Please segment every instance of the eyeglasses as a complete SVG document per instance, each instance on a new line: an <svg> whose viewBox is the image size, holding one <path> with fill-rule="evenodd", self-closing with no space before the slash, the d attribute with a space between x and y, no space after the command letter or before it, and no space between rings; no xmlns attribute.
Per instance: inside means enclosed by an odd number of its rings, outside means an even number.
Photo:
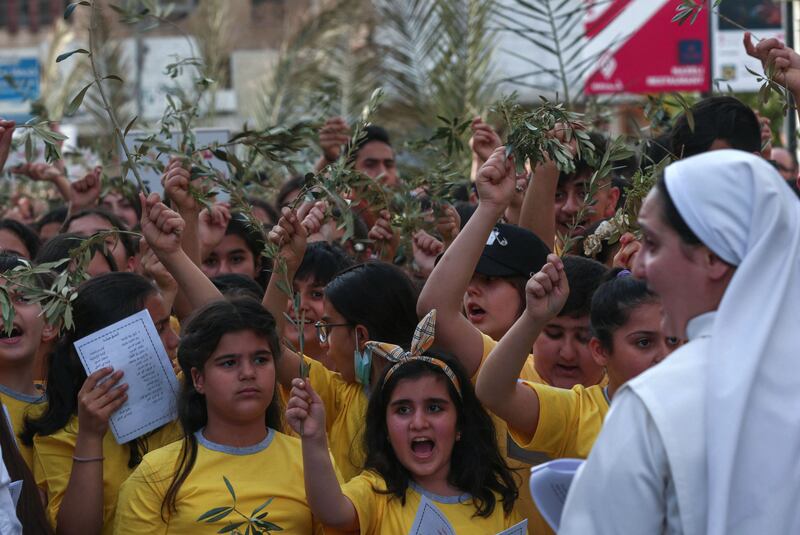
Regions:
<svg viewBox="0 0 800 535"><path fill-rule="evenodd" d="M350 326L352 323L325 323L321 321L317 321L314 325L317 330L318 341L322 344L327 343L330 332L334 327L339 326Z"/></svg>

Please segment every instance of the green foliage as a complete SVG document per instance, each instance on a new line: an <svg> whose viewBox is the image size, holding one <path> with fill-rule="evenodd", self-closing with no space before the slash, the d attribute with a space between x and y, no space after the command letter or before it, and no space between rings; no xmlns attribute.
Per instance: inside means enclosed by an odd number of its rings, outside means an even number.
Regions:
<svg viewBox="0 0 800 535"><path fill-rule="evenodd" d="M494 108L504 119L508 133L506 144L507 154L514 154L518 162L523 163L529 161L532 168L546 160L554 160L560 170L569 173L574 172L575 165L569 148L549 133L557 127L567 129L567 140L576 139L576 159L592 154L595 149L581 123L582 115L566 109L564 103L554 103L541 96L541 105L530 111L518 104L516 94L512 94L499 101Z"/></svg>
<svg viewBox="0 0 800 535"><path fill-rule="evenodd" d="M4 332L8 335L12 332L15 314L14 301L16 295L21 295L26 302L39 304L47 323L69 330L74 327L73 320L72 303L77 296L77 287L90 277L86 271L97 248L113 246L113 242L122 233L137 235L139 234L114 229L100 232L88 238L80 240L76 247L70 249L68 258L35 266L28 264L16 267L0 275L5 282L0 288L0 314L3 319ZM61 269L48 288L41 285L43 278L54 274L56 269Z"/></svg>
<svg viewBox="0 0 800 535"><path fill-rule="evenodd" d="M244 520L230 521L216 532L217 534L228 533L235 535L242 535L240 528L245 528L247 534L262 535L284 530L281 527L267 520L269 512L264 511L271 503L274 498L269 498L255 509L248 515L241 512L236 506L237 499L233 486L227 477L223 475L223 480L227 490L231 497L233 502L231 506L214 507L200 516L196 521L210 524L219 522L234 513Z"/></svg>
<svg viewBox="0 0 800 535"><path fill-rule="evenodd" d="M508 51L506 52L531 67L531 71L503 80L537 90L556 91L568 109L572 107L573 101L583 95L583 79L586 73L597 64L599 54L591 55L586 53L587 43L580 28L589 2L571 2L567 0L511 0L499 13L497 18L500 29L515 35L531 44L536 53ZM551 79L551 83L542 83L542 77Z"/></svg>

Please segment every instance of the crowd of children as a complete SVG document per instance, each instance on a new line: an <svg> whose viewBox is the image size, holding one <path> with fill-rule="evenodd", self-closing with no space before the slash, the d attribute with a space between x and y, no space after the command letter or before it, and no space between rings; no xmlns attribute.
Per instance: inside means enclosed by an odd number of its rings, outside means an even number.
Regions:
<svg viewBox="0 0 800 535"><path fill-rule="evenodd" d="M192 194L191 169L177 157L169 162L163 177L164 195L101 189L101 168L70 184L58 165L26 164L13 171L55 185L65 205L38 216L9 206L0 222L0 273L13 315L4 312L0 337L0 449L0 532L7 534L370 533L407 534L427 503L458 533L495 534L511 528L534 534L553 533L530 497L529 468L550 458L589 458L570 493L562 524L565 533L745 533L764 524L786 534L799 522L787 512L796 483L778 484L779 470L753 475L754 433L774 438L767 449L792 478L794 427L780 447L769 395L791 396L797 380L769 371L777 367L792 376L786 340L800 251L800 204L762 149L760 125L753 111L732 97L711 97L696 104L658 144L674 161L645 202L640 217L643 239L626 236L599 260L565 253L568 241L615 214L626 186L624 172L600 177L592 199L584 198L592 167L580 158L569 175L547 159L522 177L494 129L478 117L472 122L473 192L436 213L435 233L414 232L410 257L395 254L399 236L387 211L374 212L354 194L350 200L360 239L341 239L325 202L293 202L305 180L289 179L273 205L252 201L264 232L226 203L203 207ZM109 429L109 419L129 398L124 374L107 366L87 375L74 343L141 310L149 314L180 383L177 420L121 445ZM59 272L85 272L70 307L70 327L60 318L48 323L41 305L10 272L63 261L23 283L48 290ZM402 180L387 133L372 125L349 153L353 168L392 189ZM800 95L800 57L772 40L747 47L751 54L777 66L786 85ZM319 171L343 156L348 126L337 117L321 128ZM744 474L786 491L788 497L762 509L733 465L744 461ZM732 340L748 349L745 384L725 361L708 370L698 355L718 351L744 353ZM704 425L725 402L740 418L708 439ZM748 338L730 294L764 314ZM783 259L760 283L754 257L765 251ZM0 120L0 164L6 160L15 123ZM727 387L701 402L707 376ZM668 388L681 390L687 383L674 405L698 415L670 412ZM750 227L783 236L781 244L748 233ZM770 283L781 289L782 296L764 306ZM571 147L572 141L558 125L549 134ZM706 448L719 447L723 460L706 458ZM89 240L84 259L69 255ZM750 393L744 402L734 399L744 383ZM21 493L12 500L10 487L21 480ZM600 133L591 133L597 148L607 143ZM679 418L694 420L677 430Z"/></svg>

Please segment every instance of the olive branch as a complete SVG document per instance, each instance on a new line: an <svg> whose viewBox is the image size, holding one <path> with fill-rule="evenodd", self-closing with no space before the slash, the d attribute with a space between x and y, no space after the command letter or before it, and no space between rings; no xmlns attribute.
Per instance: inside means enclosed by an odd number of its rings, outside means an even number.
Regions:
<svg viewBox="0 0 800 535"><path fill-rule="evenodd" d="M281 527L267 520L269 512L264 510L273 502L274 496L268 499L256 508L248 515L237 509L237 498L233 486L227 477L223 476L224 483L233 501L232 505L213 508L199 516L197 521L209 524L221 521L234 513L244 520L231 521L217 531L218 534L229 533L233 535L261 535L284 530ZM242 526L247 529L241 531Z"/></svg>

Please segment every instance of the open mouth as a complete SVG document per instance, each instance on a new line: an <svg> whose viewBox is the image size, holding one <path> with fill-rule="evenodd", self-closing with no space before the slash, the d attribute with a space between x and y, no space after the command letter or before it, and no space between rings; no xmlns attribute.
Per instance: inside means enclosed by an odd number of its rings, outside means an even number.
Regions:
<svg viewBox="0 0 800 535"><path fill-rule="evenodd" d="M479 306L475 304L470 304L466 306L467 317L471 323L475 323L479 322L485 318L486 314L485 310Z"/></svg>
<svg viewBox="0 0 800 535"><path fill-rule="evenodd" d="M556 369L560 375L565 376L574 377L580 374L580 366L574 365L556 364Z"/></svg>
<svg viewBox="0 0 800 535"><path fill-rule="evenodd" d="M427 458L431 456L433 452L435 446L435 442L429 438L423 437L412 439L411 445L411 449L415 456L419 458Z"/></svg>
<svg viewBox="0 0 800 535"><path fill-rule="evenodd" d="M22 330L18 327L14 326L10 334L6 332L5 328L0 328L0 341L12 341L18 338L23 334Z"/></svg>

